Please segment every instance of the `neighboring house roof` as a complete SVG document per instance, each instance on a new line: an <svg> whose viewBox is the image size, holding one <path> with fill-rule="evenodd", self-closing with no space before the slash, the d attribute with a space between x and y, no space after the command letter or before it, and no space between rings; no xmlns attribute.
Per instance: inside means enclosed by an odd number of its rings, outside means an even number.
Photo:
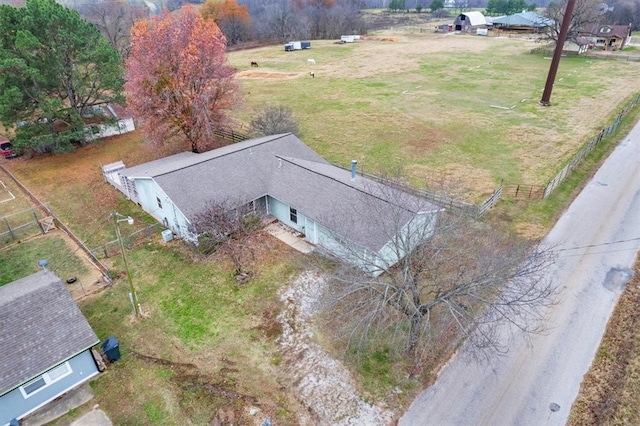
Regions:
<svg viewBox="0 0 640 426"><path fill-rule="evenodd" d="M115 118L126 118L131 117L131 114L129 113L125 107L119 104L107 104L106 106L106 110Z"/></svg>
<svg viewBox="0 0 640 426"><path fill-rule="evenodd" d="M317 222L329 227L339 234L375 252L383 247L398 230L372 225L362 218L372 211L379 215L390 209L392 204L401 204L399 220L405 223L421 211L440 210L423 199L392 189L360 176L351 182L351 172L329 163L291 133L253 139L200 154L186 153L179 154L120 171L120 174L132 179L139 178L153 178L175 205L189 217L205 209L210 200L233 202L239 205L255 200L265 195L269 195L286 203Z"/></svg>
<svg viewBox="0 0 640 426"><path fill-rule="evenodd" d="M468 12L464 12L459 15L465 15L467 18L471 26L487 25L487 22L485 18L485 17L481 12L477 11L472 11Z"/></svg>
<svg viewBox="0 0 640 426"><path fill-rule="evenodd" d="M0 0L0 5L3 4L8 5L14 7L24 7L26 4L26 0Z"/></svg>
<svg viewBox="0 0 640 426"><path fill-rule="evenodd" d="M492 21L494 25L527 26L525 27L541 28L553 25L553 20L540 15L534 12L528 11L506 16L495 18Z"/></svg>
<svg viewBox="0 0 640 426"><path fill-rule="evenodd" d="M630 26L624 25L593 24L586 27L582 33L582 34L596 37L600 37L607 38L615 37L625 40L630 34L631 30Z"/></svg>
<svg viewBox="0 0 640 426"><path fill-rule="evenodd" d="M42 271L0 287L0 396L58 364L94 346L99 340L59 277L49 271Z"/></svg>

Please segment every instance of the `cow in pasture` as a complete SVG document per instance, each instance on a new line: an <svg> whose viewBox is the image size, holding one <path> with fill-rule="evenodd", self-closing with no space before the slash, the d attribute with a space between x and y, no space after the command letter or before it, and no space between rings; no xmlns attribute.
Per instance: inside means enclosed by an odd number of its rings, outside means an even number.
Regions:
<svg viewBox="0 0 640 426"><path fill-rule="evenodd" d="M258 67L258 63L254 61L251 61L250 65L252 66L250 67Z"/></svg>
<svg viewBox="0 0 640 426"><path fill-rule="evenodd" d="M316 65L316 64L315 60L310 58L310 59L307 60L308 65Z"/></svg>

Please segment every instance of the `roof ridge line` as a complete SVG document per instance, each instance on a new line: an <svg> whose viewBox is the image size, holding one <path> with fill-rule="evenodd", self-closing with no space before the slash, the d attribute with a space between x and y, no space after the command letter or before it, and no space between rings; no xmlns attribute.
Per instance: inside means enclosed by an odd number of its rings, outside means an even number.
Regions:
<svg viewBox="0 0 640 426"><path fill-rule="evenodd" d="M258 146L278 140L292 134L291 132L288 132L264 141L257 143L252 144L246 147L240 149L234 150L230 152L206 159L195 163L158 174L151 177L153 178L161 176L172 173L177 171L186 169L190 167L204 163L211 160L224 157L228 155L234 154L250 148ZM243 142L238 142L238 143L226 145L215 150L220 149L229 146L236 145ZM200 155L205 153L195 153ZM211 152L216 150L208 151L206 152Z"/></svg>

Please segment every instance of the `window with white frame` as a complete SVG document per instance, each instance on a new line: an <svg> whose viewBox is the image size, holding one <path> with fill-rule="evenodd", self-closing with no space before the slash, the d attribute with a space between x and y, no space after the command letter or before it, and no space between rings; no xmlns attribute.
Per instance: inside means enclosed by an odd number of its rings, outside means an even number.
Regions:
<svg viewBox="0 0 640 426"><path fill-rule="evenodd" d="M51 370L36 378L21 386L19 389L24 398L28 398L43 389L67 376L73 372L68 361Z"/></svg>

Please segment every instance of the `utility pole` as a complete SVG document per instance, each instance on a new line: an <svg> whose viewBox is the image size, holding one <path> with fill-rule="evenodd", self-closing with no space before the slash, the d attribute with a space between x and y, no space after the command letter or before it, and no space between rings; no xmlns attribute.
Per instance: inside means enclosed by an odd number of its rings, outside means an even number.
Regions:
<svg viewBox="0 0 640 426"><path fill-rule="evenodd" d="M540 103L543 106L551 106L550 99L552 90L560 60L570 24L572 20L572 15L575 4L575 0L568 0L562 20L561 27L553 57L543 93Z"/></svg>
<svg viewBox="0 0 640 426"><path fill-rule="evenodd" d="M120 231L119 222L123 221L127 221L128 225L132 225L134 221L131 216L124 216L114 211L113 210L112 214L116 228L116 235L120 246L122 257L125 267L126 273L130 287L131 302L134 306L135 317L139 317L141 314L141 308L138 299L136 291L133 283L128 265L127 259L125 253L125 248L123 240Z"/></svg>

